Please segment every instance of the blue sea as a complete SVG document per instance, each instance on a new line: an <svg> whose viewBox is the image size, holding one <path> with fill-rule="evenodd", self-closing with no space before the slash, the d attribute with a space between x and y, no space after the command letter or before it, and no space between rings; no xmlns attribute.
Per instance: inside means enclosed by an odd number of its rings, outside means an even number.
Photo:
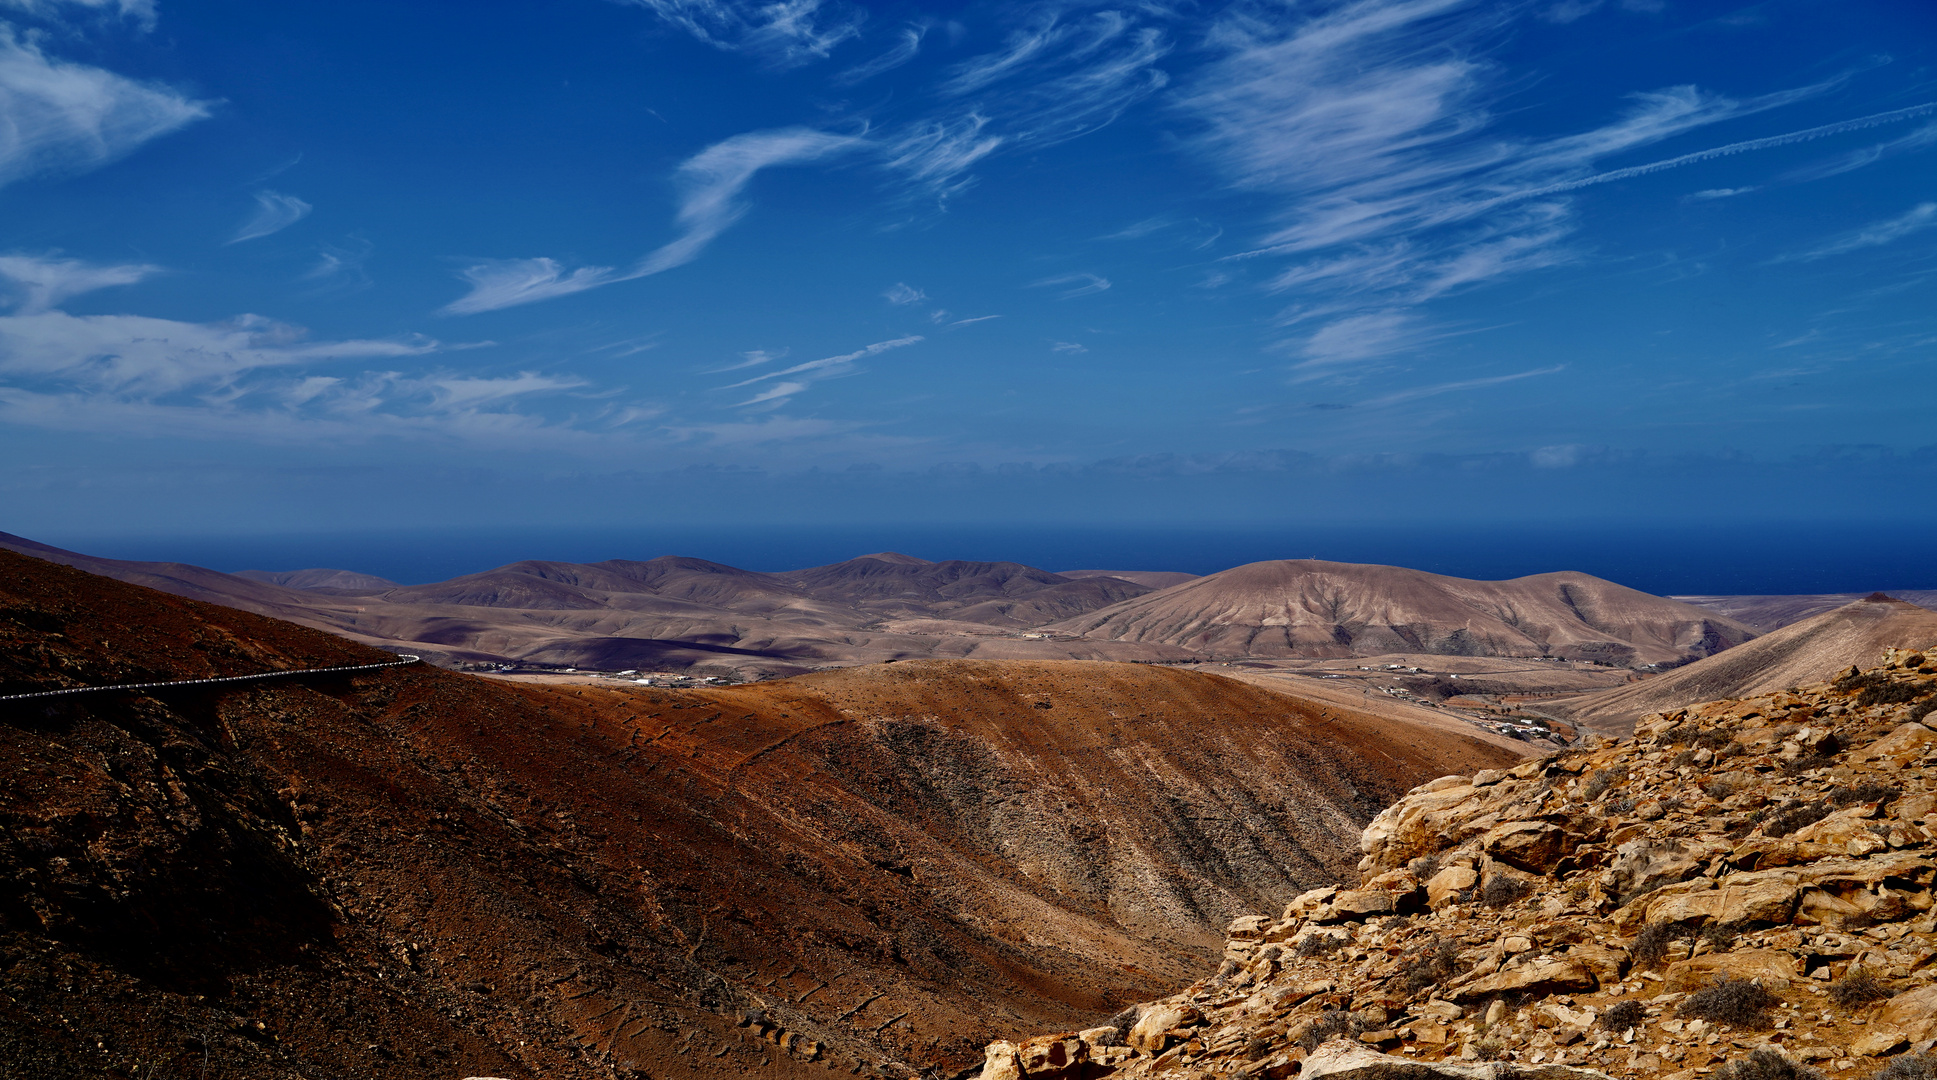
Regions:
<svg viewBox="0 0 1937 1080"><path fill-rule="evenodd" d="M927 559L1009 560L1049 569L1175 570L1203 574L1262 559L1303 558L1395 565L1462 577L1493 580L1557 570L1579 570L1655 594L1781 594L1937 588L1937 526L1917 521L1900 525L1746 524L1727 528L1623 525L1535 526L1413 525L1244 527L1233 529L931 526L754 527L630 530L385 531L243 536L33 536L40 541L107 558L185 562L226 571L332 567L368 573L409 584L442 580L524 559L584 562L683 554L755 570L785 570L830 563L873 551L896 551Z"/></svg>

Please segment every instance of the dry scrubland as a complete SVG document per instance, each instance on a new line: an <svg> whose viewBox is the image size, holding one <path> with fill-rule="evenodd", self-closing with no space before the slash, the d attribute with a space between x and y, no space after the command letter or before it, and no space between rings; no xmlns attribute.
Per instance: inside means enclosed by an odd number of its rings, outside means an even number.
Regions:
<svg viewBox="0 0 1937 1080"><path fill-rule="evenodd" d="M1807 687L1671 710L1644 718L1634 739L1423 784L1365 828L1357 882L1303 893L1280 913L1234 920L1221 968L1177 995L1126 1010L1104 1026L989 1046L983 1080L1167 1076L1390 1080L1594 1080L1599 1076L1795 1080L1816 1074L1920 1080L1937 1073L1937 732L1923 723L1937 707L1937 654L1889 649L1883 666Z"/></svg>

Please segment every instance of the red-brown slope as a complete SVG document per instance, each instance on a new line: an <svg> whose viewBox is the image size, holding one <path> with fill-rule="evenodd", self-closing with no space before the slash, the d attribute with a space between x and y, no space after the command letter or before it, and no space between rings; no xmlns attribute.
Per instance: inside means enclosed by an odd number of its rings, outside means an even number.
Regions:
<svg viewBox="0 0 1937 1080"><path fill-rule="evenodd" d="M1057 623L1051 628L1103 640L1172 645L1221 657L1259 656L1336 657L1412 653L1511 656L1551 655L1629 665L1681 661L1713 653L1757 636L1751 628L1717 614L1576 572L1548 573L1499 582L1472 581L1397 567L1301 560L1250 563Z"/></svg>
<svg viewBox="0 0 1937 1080"><path fill-rule="evenodd" d="M1828 680L1853 665L1871 664L1883 648L1937 642L1937 611L1879 594L1874 595L1780 628L1741 647L1644 681L1562 702L1551 703L1545 708L1600 730L1621 734L1630 732L1636 718L1646 714L1724 698L1744 698Z"/></svg>
<svg viewBox="0 0 1937 1080"><path fill-rule="evenodd" d="M536 689L421 668L213 689L85 696L0 712L0 1059L46 1077L128 1075L139 1061L185 1076L206 1050L216 1075L534 1076L699 1076L965 1063L988 1037L1078 1022L1184 981L1223 920L1346 868L1356 827L1395 793L1425 777L1500 763L1500 750L1310 706L1210 676L1130 665L922 662L705 692ZM33 560L0 554L0 691L352 662L383 655L310 630L123 585ZM749 1007L784 1050L733 1023Z"/></svg>

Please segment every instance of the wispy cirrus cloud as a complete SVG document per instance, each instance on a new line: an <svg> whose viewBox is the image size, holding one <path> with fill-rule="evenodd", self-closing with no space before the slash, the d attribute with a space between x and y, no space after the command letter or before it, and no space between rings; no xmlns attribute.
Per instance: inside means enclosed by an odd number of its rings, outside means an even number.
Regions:
<svg viewBox="0 0 1937 1080"><path fill-rule="evenodd" d="M618 0L646 10L716 49L749 53L776 67L794 67L827 58L835 47L858 34L867 13L848 4L818 0Z"/></svg>
<svg viewBox="0 0 1937 1080"><path fill-rule="evenodd" d="M0 423L133 437L204 439L239 438L264 444L308 444L399 437L493 447L523 443L578 444L594 437L581 426L550 421L525 406L534 400L577 393L588 385L578 377L525 371L499 376L444 370L403 373L387 365L452 348L425 337L312 341L301 328L248 314L212 324L131 315L80 316L49 310L0 317ZM615 423L626 407L607 409ZM353 370L374 361L386 366Z"/></svg>
<svg viewBox="0 0 1937 1080"><path fill-rule="evenodd" d="M1099 293L1113 288L1111 281L1095 273L1078 272L1053 276L1032 282L1030 287L1060 289L1055 298L1063 300Z"/></svg>
<svg viewBox="0 0 1937 1080"><path fill-rule="evenodd" d="M926 340L920 335L909 335L903 337L874 343L852 352L810 361L722 386L722 390L738 389L774 380L783 380L764 389L748 400L737 403L734 407L761 405L777 407L818 381L851 374L857 361Z"/></svg>
<svg viewBox="0 0 1937 1080"><path fill-rule="evenodd" d="M136 23L144 29L151 29L155 24L157 12L154 0L0 0L0 7L7 7L41 19L59 19L69 9L112 14Z"/></svg>
<svg viewBox="0 0 1937 1080"><path fill-rule="evenodd" d="M1498 376L1462 380L1403 390L1368 400L1362 404L1369 407L1387 406L1450 393L1479 389L1557 373L1565 370L1565 365L1554 365L1548 367Z"/></svg>
<svg viewBox="0 0 1937 1080"><path fill-rule="evenodd" d="M1221 53L1184 88L1176 107L1200 126L1192 145L1238 189L1277 197L1274 225L1252 249L1226 258L1281 262L1268 287L1301 296L1294 321L1333 319L1339 324L1290 343L1311 363L1332 364L1414 350L1440 336L1414 308L1433 299L1581 258L1570 246L1579 211L1570 194L1592 186L1909 118L1916 109L1880 114L1611 169L1605 163L1675 137L1811 99L1840 84L1838 79L1742 99L1681 85L1636 93L1607 121L1569 134L1528 137L1504 131L1498 108L1512 87L1490 53L1520 9L1465 0L1349 0L1297 8L1241 4L1218 20L1208 40Z"/></svg>
<svg viewBox="0 0 1937 1080"><path fill-rule="evenodd" d="M1889 244L1937 225L1937 202L1925 202L1896 217L1873 223L1837 239L1799 253L1779 257L1776 262L1799 261L1813 261Z"/></svg>
<svg viewBox="0 0 1937 1080"><path fill-rule="evenodd" d="M551 299L660 273L693 261L710 242L747 212L749 206L739 197L756 173L765 168L817 160L855 147L861 140L800 127L736 135L711 146L680 165L673 176L680 203L675 219L681 234L626 269L601 266L570 268L550 257L478 260L458 272L471 291L442 309L446 314L472 314Z"/></svg>
<svg viewBox="0 0 1937 1080"><path fill-rule="evenodd" d="M22 40L11 27L0 23L0 185L38 174L83 172L117 160L146 143L209 115L209 106L162 85L136 81L97 67L48 57L33 39Z"/></svg>
<svg viewBox="0 0 1937 1080"><path fill-rule="evenodd" d="M0 277L12 286L11 291L17 295L16 314L37 314L55 307L67 298L104 288L137 283L162 271L162 267L145 264L99 265L73 259L15 254L0 257Z"/></svg>
<svg viewBox="0 0 1937 1080"><path fill-rule="evenodd" d="M921 290L905 283L897 283L882 295L891 303L897 305L907 305L917 303L927 299L926 294Z"/></svg>
<svg viewBox="0 0 1937 1080"><path fill-rule="evenodd" d="M839 84L851 86L906 64L918 55L927 30L925 26L902 27L894 45L874 58L842 72L833 79Z"/></svg>
<svg viewBox="0 0 1937 1080"><path fill-rule="evenodd" d="M268 190L255 192L256 209L226 244L235 244L268 236L286 229L310 214L313 209L311 204L297 197Z"/></svg>

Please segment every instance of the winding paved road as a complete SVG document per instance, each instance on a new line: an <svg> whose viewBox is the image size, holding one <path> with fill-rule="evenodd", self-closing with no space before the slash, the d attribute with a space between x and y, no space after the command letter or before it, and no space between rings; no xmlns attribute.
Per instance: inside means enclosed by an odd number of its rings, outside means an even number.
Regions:
<svg viewBox="0 0 1937 1080"><path fill-rule="evenodd" d="M411 665L422 662L419 656L401 653L398 660L372 664L278 671L246 675L199 679L69 688L58 690L0 696L0 702L13 701L122 690L143 690L161 688L234 683L297 676L364 671Z"/></svg>

